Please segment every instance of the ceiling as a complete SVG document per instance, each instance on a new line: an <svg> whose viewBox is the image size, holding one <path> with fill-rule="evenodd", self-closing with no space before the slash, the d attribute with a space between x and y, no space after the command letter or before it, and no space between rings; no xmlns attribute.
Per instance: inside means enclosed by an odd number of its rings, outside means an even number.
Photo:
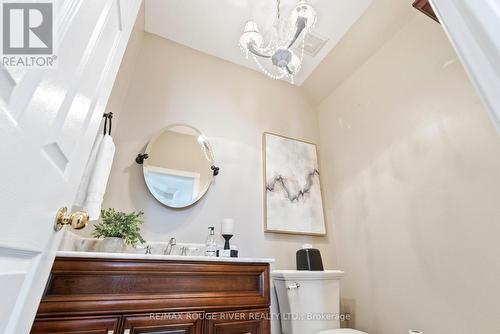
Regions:
<svg viewBox="0 0 500 334"><path fill-rule="evenodd" d="M253 61L245 58L238 45L239 38L245 24L249 20L256 20L263 34L271 26L276 16L276 0L146 0L146 17L145 30L165 38L200 51L255 70L260 71ZM295 84L300 86L359 18L373 0L309 0L316 9L318 14L318 21L312 33L328 40L322 49L313 57L305 55L302 68L295 78ZM281 16L288 15L293 7L297 4L297 0L281 0Z"/></svg>
<svg viewBox="0 0 500 334"><path fill-rule="evenodd" d="M319 104L347 78L373 55L390 39L415 17L421 14L411 6L411 1L389 0L374 0L362 16L349 30L341 40L303 84L302 88L315 103ZM429 23L433 23L430 19Z"/></svg>

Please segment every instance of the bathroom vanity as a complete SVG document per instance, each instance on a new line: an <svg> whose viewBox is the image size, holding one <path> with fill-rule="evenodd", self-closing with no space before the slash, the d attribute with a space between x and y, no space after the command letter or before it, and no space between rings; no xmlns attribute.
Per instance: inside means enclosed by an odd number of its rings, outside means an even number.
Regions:
<svg viewBox="0 0 500 334"><path fill-rule="evenodd" d="M269 259L241 259L132 254L121 254L78 252L59 252L52 269L31 333L36 334L46 333L125 334L139 333L144 334L270 334L269 314L270 300Z"/></svg>

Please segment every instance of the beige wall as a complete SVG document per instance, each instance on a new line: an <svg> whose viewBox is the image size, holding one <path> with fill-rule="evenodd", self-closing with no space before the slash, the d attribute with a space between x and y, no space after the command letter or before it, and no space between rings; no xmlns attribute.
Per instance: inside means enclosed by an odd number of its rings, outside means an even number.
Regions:
<svg viewBox="0 0 500 334"><path fill-rule="evenodd" d="M500 242L500 140L439 25L421 14L410 21L375 54L354 72L319 105L320 143L328 218L334 224L330 233L334 236L337 266L348 273L341 284L343 309L354 313L354 320L350 325L373 334L402 334L413 328L422 330L427 334L500 334L499 302L500 298Z"/></svg>
<svg viewBox="0 0 500 334"><path fill-rule="evenodd" d="M117 150L103 206L127 211L134 210L145 210L144 235L146 239L167 241L171 237L176 237L179 242L204 242L207 234L207 227L214 225L219 231L222 218L231 217L236 220L236 235L232 241L239 247L242 256L276 258L276 268L295 268L295 252L303 243L310 242L322 249L326 266L333 266L333 251L328 237L289 236L263 233L262 155L261 138L263 132L269 131L314 142L318 141L317 120L315 109L300 89L285 82L270 80L262 74L204 54L147 33L143 37L142 45L126 95L116 120L114 135ZM187 123L197 128L206 135L213 146L216 162L221 168L220 174L206 196L194 206L184 210L173 210L158 203L147 190L142 175L142 168L134 162L135 156L144 150L149 139L162 128L173 123Z"/></svg>

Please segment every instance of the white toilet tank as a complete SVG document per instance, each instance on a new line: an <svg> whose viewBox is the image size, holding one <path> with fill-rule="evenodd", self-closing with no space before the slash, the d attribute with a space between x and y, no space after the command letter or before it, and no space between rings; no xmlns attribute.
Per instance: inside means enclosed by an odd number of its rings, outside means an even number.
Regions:
<svg viewBox="0 0 500 334"><path fill-rule="evenodd" d="M339 280L345 273L337 270L313 271L304 271L278 270L271 273L278 300L279 310L281 317L282 334L315 334L321 331L340 328L339 314L340 308L339 293L340 289Z"/></svg>

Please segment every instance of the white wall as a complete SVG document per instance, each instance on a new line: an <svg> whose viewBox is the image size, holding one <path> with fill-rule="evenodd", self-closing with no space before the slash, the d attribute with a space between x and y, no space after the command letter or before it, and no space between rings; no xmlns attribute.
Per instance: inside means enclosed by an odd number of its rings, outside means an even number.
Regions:
<svg viewBox="0 0 500 334"><path fill-rule="evenodd" d="M268 131L316 142L318 138L316 111L300 89L285 82L271 80L259 73L207 55L150 34L145 33L135 67L125 98L115 120L114 135L117 151L103 207L113 207L122 211L143 210L145 214L144 237L149 240L167 240L173 236L180 242L204 242L207 234L207 227L212 225L219 229L222 218L231 217L236 220L236 235L232 241L239 247L242 257L276 257L276 268L291 269L295 268L295 252L304 242L312 243L323 251L324 261L327 266L332 266L333 250L329 241L331 237L315 237L268 234L263 233L262 132ZM208 194L195 206L180 210L170 209L157 202L147 190L142 175L142 168L134 162L136 155L143 151L149 139L162 128L173 123L187 123L199 129L209 138L214 150L216 161L221 170Z"/></svg>
<svg viewBox="0 0 500 334"><path fill-rule="evenodd" d="M376 53L346 79L319 107L320 143L329 220L334 222L331 232L335 238L337 265L348 273L341 285L343 309L354 313L354 320L350 325L373 334L403 334L412 328L422 330L427 334L491 334L500 333L499 301L500 297L500 242L500 140L456 56L439 25L421 14L410 21Z"/></svg>

